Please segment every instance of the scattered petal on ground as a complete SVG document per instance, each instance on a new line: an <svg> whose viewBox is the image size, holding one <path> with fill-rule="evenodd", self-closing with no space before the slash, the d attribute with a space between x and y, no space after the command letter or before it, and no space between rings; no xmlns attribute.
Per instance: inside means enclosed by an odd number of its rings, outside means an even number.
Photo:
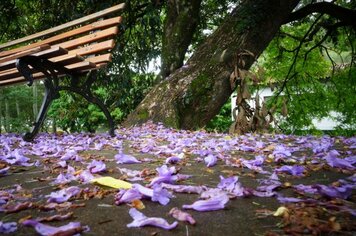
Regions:
<svg viewBox="0 0 356 236"><path fill-rule="evenodd" d="M197 223L196 222L195 220L189 213L185 212L184 212L180 210L176 207L174 208L172 208L169 213L171 216L180 221L186 221L193 225Z"/></svg>
<svg viewBox="0 0 356 236"><path fill-rule="evenodd" d="M59 227L55 227L44 224L34 220L27 220L22 223L22 224L26 226L29 226L34 227L37 232L41 235L45 236L66 235L71 236L69 235L74 235L80 233L84 231L84 229L79 222L71 222L66 225L61 226Z"/></svg>
<svg viewBox="0 0 356 236"><path fill-rule="evenodd" d="M3 223L5 222L0 221L0 233L3 234L8 234L16 231L17 229L17 223L15 222L9 222Z"/></svg>
<svg viewBox="0 0 356 236"><path fill-rule="evenodd" d="M126 226L130 228L133 227L141 227L146 226L148 225L162 228L168 230L170 230L174 228L178 225L178 222L176 221L171 224L168 223L165 219L156 217L148 217L143 214L134 208L131 208L129 212L130 216L133 218L133 222L132 222Z"/></svg>

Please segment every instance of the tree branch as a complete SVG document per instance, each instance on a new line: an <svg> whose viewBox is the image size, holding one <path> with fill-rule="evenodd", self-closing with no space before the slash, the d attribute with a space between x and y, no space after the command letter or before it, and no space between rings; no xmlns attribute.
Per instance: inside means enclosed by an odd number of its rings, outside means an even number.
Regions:
<svg viewBox="0 0 356 236"><path fill-rule="evenodd" d="M303 18L307 16L312 13L319 13L326 14L338 19L343 22L348 23L346 24L356 26L356 21L353 19L356 19L356 10L349 9L327 2L320 2L318 3L310 4L296 11L291 13L287 19L285 20L284 24Z"/></svg>

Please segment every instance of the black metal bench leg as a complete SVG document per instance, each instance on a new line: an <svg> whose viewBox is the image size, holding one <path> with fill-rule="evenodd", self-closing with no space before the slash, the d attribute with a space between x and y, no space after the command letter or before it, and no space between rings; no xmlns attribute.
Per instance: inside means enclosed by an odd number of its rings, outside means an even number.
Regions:
<svg viewBox="0 0 356 236"><path fill-rule="evenodd" d="M98 98L92 96L87 98L88 101L93 103L97 105L102 111L106 117L108 122L109 128L109 134L113 137L115 136L115 132L114 134L115 127L114 122L110 113L102 101Z"/></svg>
<svg viewBox="0 0 356 236"><path fill-rule="evenodd" d="M48 109L51 104L53 100L59 98L58 79L54 70L51 66L51 64L46 66L49 62L32 56L27 56L16 60L16 66L20 73L26 78L28 82L28 86L31 86L33 83L33 78L32 73L29 67L29 65L41 72L45 75L44 86L45 84L45 93L42 104L40 110L33 127L32 127L31 131L26 133L22 138L26 141L32 141L39 131L43 122L44 122Z"/></svg>
<svg viewBox="0 0 356 236"><path fill-rule="evenodd" d="M45 119L47 111L53 100L59 98L59 90L65 90L70 91L78 94L84 97L87 101L92 103L98 106L102 111L106 117L109 125L109 133L112 137L116 134L114 133L115 127L114 122L110 113L102 101L98 98L92 95L90 89L92 84L96 78L96 72L92 73L89 73L87 79L83 85L79 87L78 84L79 79L67 69L63 66L59 66L52 62L45 59L37 58L33 56L26 56L16 61L16 66L19 71L28 81L28 85L31 86L33 81L32 73L28 65L30 65L37 70L45 74L46 78L44 81L46 91L45 92L45 96L38 116L31 131L25 134L23 138L26 141L32 141L36 135L39 131L42 124ZM72 83L70 87L64 86L59 86L59 82L56 75L56 71L70 75L72 80L71 81Z"/></svg>
<svg viewBox="0 0 356 236"><path fill-rule="evenodd" d="M87 101L96 105L100 108L106 117L108 122L109 128L109 133L113 138L115 135L114 131L115 129L115 125L112 117L110 113L104 104L99 98L95 97L90 93L89 92L85 92L81 89L80 89L73 87L68 87L60 86L60 90L64 90L79 94L80 95L86 99Z"/></svg>
<svg viewBox="0 0 356 236"><path fill-rule="evenodd" d="M26 133L22 138L26 141L32 141L36 135L37 135L46 116L48 109L52 102L56 97L55 95L56 93L53 89L52 85L50 84L51 82L47 80L45 80L45 93L43 101L40 110L33 127L31 131Z"/></svg>

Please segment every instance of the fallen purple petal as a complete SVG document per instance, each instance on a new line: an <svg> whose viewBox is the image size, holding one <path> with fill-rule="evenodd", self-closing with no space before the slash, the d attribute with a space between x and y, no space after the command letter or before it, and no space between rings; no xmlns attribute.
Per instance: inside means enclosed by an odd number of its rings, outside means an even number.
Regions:
<svg viewBox="0 0 356 236"><path fill-rule="evenodd" d="M85 183L89 183L91 180L95 178L89 170L84 170L78 175L78 179L82 182Z"/></svg>
<svg viewBox="0 0 356 236"><path fill-rule="evenodd" d="M120 190L115 196L115 204L118 205L122 204L123 203L130 203L134 200L141 199L143 196L143 194L135 188L131 188L133 189L124 190Z"/></svg>
<svg viewBox="0 0 356 236"><path fill-rule="evenodd" d="M0 170L0 177L7 174L7 173L10 168L11 167L6 167L1 169Z"/></svg>
<svg viewBox="0 0 356 236"><path fill-rule="evenodd" d="M119 153L114 156L118 164L130 164L141 163L141 161L137 160L134 156L125 154L123 153Z"/></svg>
<svg viewBox="0 0 356 236"><path fill-rule="evenodd" d="M305 171L305 167L301 166L293 166L285 165L275 170L277 172L283 172L288 173L294 176L302 176L304 171Z"/></svg>
<svg viewBox="0 0 356 236"><path fill-rule="evenodd" d="M207 167L211 167L215 165L216 165L217 161L217 160L216 156L215 156L211 154L208 155L208 156L204 158L205 163Z"/></svg>
<svg viewBox="0 0 356 236"><path fill-rule="evenodd" d="M219 194L221 195L205 200L199 200L190 205L183 205L182 208L185 209L193 209L197 211L212 211L224 209L226 204L229 200L229 197L225 194Z"/></svg>
<svg viewBox="0 0 356 236"><path fill-rule="evenodd" d="M207 187L203 186L199 186L185 185L177 185L162 183L161 185L162 187L173 191L179 193L192 193L201 194L202 192L207 190Z"/></svg>
<svg viewBox="0 0 356 236"><path fill-rule="evenodd" d="M165 189L158 185L157 185L153 187L153 195L151 199L155 202L159 202L162 205L167 205L172 197L173 197L172 194Z"/></svg>
<svg viewBox="0 0 356 236"><path fill-rule="evenodd" d="M172 208L169 212L170 215L176 219L180 221L184 221L188 222L193 225L197 223L196 222L194 218L188 213L180 210L176 207L174 208Z"/></svg>
<svg viewBox="0 0 356 236"><path fill-rule="evenodd" d="M330 151L326 157L324 158L329 166L336 168L338 168L354 170L356 168L353 166L353 162L354 163L352 159L351 160L347 159L343 159L336 157L339 156L335 154L335 152Z"/></svg>
<svg viewBox="0 0 356 236"><path fill-rule="evenodd" d="M0 234L9 234L15 232L17 229L17 223L15 222L9 222L5 223L1 221L0 222Z"/></svg>
<svg viewBox="0 0 356 236"><path fill-rule="evenodd" d="M40 235L44 236L65 235L73 235L78 234L84 231L84 229L79 222L71 222L66 225L61 226L59 227L55 227L44 224L39 222L35 220L27 220L22 223L25 226L30 226L34 228Z"/></svg>
<svg viewBox="0 0 356 236"><path fill-rule="evenodd" d="M133 218L133 222L132 222L126 226L130 228L133 227L141 227L149 225L149 226L153 226L161 228L168 230L170 230L174 228L178 225L178 222L176 221L171 224L168 223L165 219L156 217L148 217L143 214L134 208L131 208L129 211L130 216Z"/></svg>
<svg viewBox="0 0 356 236"><path fill-rule="evenodd" d="M57 191L58 192L53 192L49 195L47 195L48 199L47 201L50 202L60 203L64 202L68 200L72 197L76 195L80 192L80 188L75 186L73 186Z"/></svg>
<svg viewBox="0 0 356 236"><path fill-rule="evenodd" d="M106 171L106 167L105 163L101 161L93 160L87 167L87 168L90 172L94 174L97 173L104 172Z"/></svg>

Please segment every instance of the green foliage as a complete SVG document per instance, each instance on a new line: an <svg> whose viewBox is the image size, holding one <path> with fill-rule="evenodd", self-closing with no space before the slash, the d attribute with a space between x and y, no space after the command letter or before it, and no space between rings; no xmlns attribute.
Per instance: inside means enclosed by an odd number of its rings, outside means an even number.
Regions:
<svg viewBox="0 0 356 236"><path fill-rule="evenodd" d="M231 111L231 99L229 99L229 101L223 106L218 114L207 124L205 128L207 131L216 132L228 132L229 130L230 125L232 124Z"/></svg>
<svg viewBox="0 0 356 236"><path fill-rule="evenodd" d="M354 128L355 120L355 113L350 104L355 104L354 93L355 95L355 81L354 68L348 69L342 69L338 72L333 74L333 65L335 61L329 61L334 58L328 58L327 51L323 50L313 49L314 45L321 40L325 33L322 30L315 34L311 42L300 44L300 40L304 37L310 26L310 22L292 25L282 26L280 35L273 40L260 59L259 63L265 70L264 80L262 82L263 86L274 85L276 97L269 99L269 107L276 104L280 110L283 97L287 98L288 112L287 118L279 117L279 126L286 132L290 132L307 128L313 130L312 119L315 118L319 119L329 116L331 111L338 112L343 115L338 120L342 122L344 128ZM333 48L335 53L334 59L341 54L348 56L350 52L345 52L346 46L345 38L340 38L339 43L334 45L331 41L325 43L329 48ZM344 57L339 62L350 62L350 57Z"/></svg>
<svg viewBox="0 0 356 236"><path fill-rule="evenodd" d="M36 97L33 96L33 89L28 87L25 85L19 85L15 86L12 86L0 88L0 130L3 129L7 132L22 132L29 129L32 124L34 120L33 107L35 103L40 104L40 97L37 97L37 101L35 101ZM43 90L42 86L37 84L38 94L42 94Z"/></svg>

